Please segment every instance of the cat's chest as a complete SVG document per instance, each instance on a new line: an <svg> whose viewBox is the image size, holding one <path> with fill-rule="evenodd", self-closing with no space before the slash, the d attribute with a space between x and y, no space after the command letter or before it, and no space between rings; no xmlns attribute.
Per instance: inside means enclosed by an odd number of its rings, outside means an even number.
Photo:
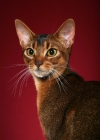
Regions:
<svg viewBox="0 0 100 140"><path fill-rule="evenodd" d="M62 119L64 115L64 111L62 107L58 105L60 104L57 102L59 101L55 100L55 104L53 103L49 100L48 101L44 100L44 102L43 102L39 111L39 118L43 129L46 136L51 140L53 139L51 138L54 138L59 128L60 129L62 125ZM60 134L60 131L59 132Z"/></svg>
<svg viewBox="0 0 100 140"><path fill-rule="evenodd" d="M39 111L39 117L41 124L43 130L45 134L48 139L49 140L56 139L54 138L58 139L62 138L64 134L64 130L67 124L68 128L72 128L74 126L73 125L72 121L73 123L74 113L75 115L74 111L70 112L67 115L67 111L69 106L68 101L67 99L63 97L57 96L57 98L55 98L54 102L52 102L52 98L51 100L49 96L49 100L45 100L42 105ZM73 129L71 129L71 132L70 133L72 134Z"/></svg>

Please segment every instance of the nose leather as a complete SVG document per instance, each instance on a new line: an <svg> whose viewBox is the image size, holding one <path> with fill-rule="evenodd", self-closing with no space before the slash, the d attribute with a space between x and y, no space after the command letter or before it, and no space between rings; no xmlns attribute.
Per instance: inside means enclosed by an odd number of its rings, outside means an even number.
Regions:
<svg viewBox="0 0 100 140"><path fill-rule="evenodd" d="M42 61L36 61L35 64L39 69L40 65L44 64L43 63Z"/></svg>

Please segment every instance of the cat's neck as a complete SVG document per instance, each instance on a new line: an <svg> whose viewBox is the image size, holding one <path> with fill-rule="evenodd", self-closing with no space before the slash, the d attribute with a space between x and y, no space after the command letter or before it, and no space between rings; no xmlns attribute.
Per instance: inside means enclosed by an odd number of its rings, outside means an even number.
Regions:
<svg viewBox="0 0 100 140"><path fill-rule="evenodd" d="M36 77L34 77L35 84L37 92L37 104L38 112L41 105L48 93L50 89L56 82L56 80L54 79L49 80L51 79L47 79L43 80L45 79L40 79Z"/></svg>
<svg viewBox="0 0 100 140"><path fill-rule="evenodd" d="M55 78L53 77L49 78L51 79L47 78L45 79L34 77L35 84L37 92L37 105L38 111L40 107L45 98L50 92L52 88L55 89L53 88L54 86L54 85L58 84ZM65 72L63 74L67 76L69 73L70 75L70 70L65 70ZM60 80L60 77L59 78Z"/></svg>

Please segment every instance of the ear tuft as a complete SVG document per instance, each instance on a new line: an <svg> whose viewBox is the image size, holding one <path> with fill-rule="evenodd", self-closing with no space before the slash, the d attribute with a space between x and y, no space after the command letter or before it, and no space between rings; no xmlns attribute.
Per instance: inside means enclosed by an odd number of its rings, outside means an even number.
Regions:
<svg viewBox="0 0 100 140"><path fill-rule="evenodd" d="M15 22L16 31L19 39L20 44L22 47L27 45L33 38L33 36L36 34L32 33L32 32L23 22L18 19L16 19Z"/></svg>
<svg viewBox="0 0 100 140"><path fill-rule="evenodd" d="M67 48L72 45L74 41L75 31L75 24L73 19L68 19L68 20L64 22L56 32L54 35L55 36L62 42L66 45Z"/></svg>

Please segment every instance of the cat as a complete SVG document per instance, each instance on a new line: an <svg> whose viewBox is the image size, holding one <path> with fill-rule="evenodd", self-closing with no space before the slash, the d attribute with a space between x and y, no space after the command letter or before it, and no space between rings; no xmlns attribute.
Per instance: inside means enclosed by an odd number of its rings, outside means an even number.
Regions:
<svg viewBox="0 0 100 140"><path fill-rule="evenodd" d="M49 34L43 34L37 35L30 30L22 21L16 19L15 22L16 31L19 39L20 44L22 48L23 58L25 63L34 79L37 91L37 107L40 123L44 134L47 140L100 140L100 83L91 81L86 82L83 78L76 73L71 70L69 64L69 59L71 51L71 47L74 43L75 29L75 23L73 19L69 19L64 22L60 27L53 35Z"/></svg>

